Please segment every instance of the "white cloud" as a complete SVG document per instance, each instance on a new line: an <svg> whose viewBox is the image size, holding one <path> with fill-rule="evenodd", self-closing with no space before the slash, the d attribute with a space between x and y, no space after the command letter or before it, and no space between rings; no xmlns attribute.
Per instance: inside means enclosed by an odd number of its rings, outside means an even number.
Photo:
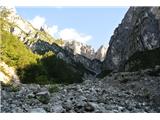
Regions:
<svg viewBox="0 0 160 120"><path fill-rule="evenodd" d="M68 28L61 30L59 33L60 38L62 38L64 40L75 40L80 42L85 43L91 39L93 37L90 35L85 35L84 33L80 33L74 29L72 28Z"/></svg>
<svg viewBox="0 0 160 120"><path fill-rule="evenodd" d="M47 32L54 37L58 38L62 38L64 40L75 40L80 42L85 43L91 39L92 39L92 36L91 35L87 35L83 33L81 33L76 30L72 28L67 28L60 30L59 30L57 25L53 25L50 27L49 28L46 24L46 19L43 17L39 16L35 16L32 20L30 20L31 23L35 28L40 29L43 25L43 27L45 30Z"/></svg>
<svg viewBox="0 0 160 120"><path fill-rule="evenodd" d="M53 36L57 33L58 33L58 26L56 25L52 25L54 26L48 27L46 24L46 19L43 17L39 16L35 16L31 21L30 19L30 23L36 28L39 29L42 27L46 30L45 31L49 33L49 34Z"/></svg>
<svg viewBox="0 0 160 120"><path fill-rule="evenodd" d="M40 29L40 27L44 26L45 24L46 19L43 17L39 16L35 16L30 22L35 28Z"/></svg>
<svg viewBox="0 0 160 120"><path fill-rule="evenodd" d="M48 31L50 35L55 36L56 36L56 35L58 32L58 26L57 25L53 25L53 26L48 28Z"/></svg>

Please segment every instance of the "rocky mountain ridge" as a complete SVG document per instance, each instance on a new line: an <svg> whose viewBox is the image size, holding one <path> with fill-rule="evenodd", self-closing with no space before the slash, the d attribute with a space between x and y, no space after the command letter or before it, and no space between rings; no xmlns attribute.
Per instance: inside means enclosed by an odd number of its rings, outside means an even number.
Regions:
<svg viewBox="0 0 160 120"><path fill-rule="evenodd" d="M22 42L23 41L25 44L26 42L28 46L31 46L33 42L35 42L40 38L45 41L50 42L50 43L55 41L56 40L47 33L43 31L37 29L32 26L32 24L25 20L15 12L13 8L11 8L9 9L5 7L1 7L0 9L1 13L1 21L2 23L5 22L5 26L2 27L2 29L12 33L14 35L18 36Z"/></svg>
<svg viewBox="0 0 160 120"><path fill-rule="evenodd" d="M105 58L103 64L103 70L106 70L108 74L103 76L101 79L90 73L90 75L86 74L84 76L84 82L77 84L72 84L68 85L62 84L49 84L45 85L33 84L20 84L16 86L2 84L1 89L1 112L30 112L28 113L36 112L40 113L51 112L63 113L66 112L75 113L97 112L101 113L112 112L116 113L117 112L160 112L160 65L159 61L160 53L160 35L159 37L160 29L160 13L159 8L155 7L131 7L128 11L118 28L117 27L110 41L110 44ZM57 57L65 60L65 61L74 65L78 64L80 69L81 64L85 65L87 69L96 74L101 71L101 62L96 60L91 60L85 57L78 54L74 54L73 49L69 48L68 46L67 51L55 43L51 43L50 42L39 39L37 41L32 43L30 47L34 53L44 54L46 52L50 51L54 51ZM99 49L103 52L103 47Z"/></svg>
<svg viewBox="0 0 160 120"><path fill-rule="evenodd" d="M78 54L86 57L92 60L95 59L100 60L101 62L103 61L107 51L107 48L106 47L102 45L103 46L99 46L101 47L96 51L89 45L87 45L83 43L78 42L73 40L69 41L64 41L64 46L63 44L64 49L68 50L69 52L71 49L74 55Z"/></svg>
<svg viewBox="0 0 160 120"><path fill-rule="evenodd" d="M106 69L120 71L129 70L130 67L125 68L127 67L125 66L138 66L138 65L134 63L142 62L140 63L143 64L145 63L143 62L148 60L134 61L132 63L130 57L138 52L142 51L146 52L150 50L153 50L160 47L160 8L158 7L131 7L126 14L120 25L115 29L114 34L111 38L110 43L109 41L109 46L106 57L103 63L103 69ZM126 61L130 60L130 64L126 65ZM155 57L151 59L155 59L159 60L159 57ZM145 68L150 67L148 63ZM159 54L155 55L155 56L159 56ZM152 66L154 67L156 64ZM142 56L140 55L141 56L136 56L138 57ZM155 52L151 53L154 54L154 53Z"/></svg>
<svg viewBox="0 0 160 120"><path fill-rule="evenodd" d="M49 44L49 43L44 41L38 40L37 42L33 44L31 48L33 52L35 52L39 54L43 54L49 51L52 51L57 54L55 55L59 58L62 59L68 63L69 63L76 66L77 64L81 66L81 65L86 67L85 68L89 71L91 72L88 72L92 74L96 74L100 73L101 69L101 62L99 60L93 59L95 60L90 60L90 59L78 54L75 55L71 52L72 50L68 48L68 50L66 50L56 44L52 43L54 44Z"/></svg>
<svg viewBox="0 0 160 120"><path fill-rule="evenodd" d="M37 53L42 53L44 54L45 52L52 51L56 53L57 55L58 56L63 56L63 61L64 60L68 63L77 63L75 64L81 63L87 69L92 71L97 74L98 73L100 72L101 63L99 60L103 59L105 52L106 51L102 51L103 53L103 55L95 57L94 58L95 54L101 54L101 53L95 53L92 51L94 51L90 46L77 42L72 42L76 44L73 44L69 42L64 42L63 40L59 39L55 39L50 35L48 33L46 27L45 28L41 27L40 30L37 29L32 26L29 22L25 20L14 11L12 9L8 9L4 7L1 7L1 12L3 17L1 20L5 25L2 29L11 33L14 35L18 36L21 41L29 48L33 51ZM38 46L41 42L41 48ZM64 51L63 52L63 53L60 52ZM98 51L98 52L102 52L100 51ZM62 58L62 57L58 57L60 58ZM97 60L94 59L96 58ZM68 55L69 53L69 57Z"/></svg>

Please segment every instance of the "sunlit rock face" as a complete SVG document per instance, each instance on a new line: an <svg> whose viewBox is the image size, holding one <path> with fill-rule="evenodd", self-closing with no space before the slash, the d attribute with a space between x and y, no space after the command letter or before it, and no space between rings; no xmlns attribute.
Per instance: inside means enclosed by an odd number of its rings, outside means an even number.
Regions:
<svg viewBox="0 0 160 120"><path fill-rule="evenodd" d="M139 51L153 50L154 49L160 47L160 8L158 7L131 7L129 9L121 23L115 30L113 35L110 40L109 45L109 46L106 57L103 64L103 69L107 69L114 70L118 71L121 70L123 71L125 67L125 64L133 54Z"/></svg>
<svg viewBox="0 0 160 120"><path fill-rule="evenodd" d="M70 40L72 41L65 41L64 49L65 48L67 50L71 49L72 50L74 55L79 54L84 56L90 59L94 59L94 53L95 55L94 49L90 46L83 43L77 42L79 41Z"/></svg>
<svg viewBox="0 0 160 120"><path fill-rule="evenodd" d="M72 51L75 56L77 54L82 55L92 60L95 59L102 61L103 61L106 54L107 49L103 46L101 46L95 53L95 50L89 45L87 45L83 43L78 42L73 40L74 41L65 41L64 48L67 50Z"/></svg>
<svg viewBox="0 0 160 120"><path fill-rule="evenodd" d="M106 55L107 49L106 47L102 45L97 51L95 54L95 58L101 61L103 61L104 60Z"/></svg>
<svg viewBox="0 0 160 120"><path fill-rule="evenodd" d="M41 40L46 41L50 43L54 42L56 40L49 34L48 29L48 27L47 26L43 26L39 29L37 29L34 27L33 26L30 22L24 19L19 15L17 14L15 9L14 8L2 7L4 6L0 7L0 11L2 15L1 14L3 21L4 19L4 24L2 29L11 33L16 36L20 38L20 40L24 42L26 45L30 47L33 43L40 39ZM5 14L2 14L3 13Z"/></svg>
<svg viewBox="0 0 160 120"><path fill-rule="evenodd" d="M7 84L14 83L19 84L20 82L18 75L17 76L16 72L14 68L9 66L5 63L4 62L0 62L0 82L5 83L3 84Z"/></svg>
<svg viewBox="0 0 160 120"><path fill-rule="evenodd" d="M57 40L49 34L49 30L47 26L45 25L41 27L39 28L41 29L34 28L34 26L26 20L24 19L19 15L13 9L9 9L4 7L0 7L0 11L8 12L7 16L3 18L5 22L5 27L2 29L9 32L16 36L29 48L34 52L37 53L43 53L43 54L48 51L52 51L58 55L56 56L64 60L69 63L74 64L74 63L78 64L80 63L86 67L88 69L95 71L100 71L101 63L102 62L98 61L101 60L101 56L97 57L96 58L97 60L93 60L95 59L95 55L94 49L90 46L83 43L78 42L73 40L74 41L65 41L61 40L61 42L64 44L59 43L58 45L58 40Z"/></svg>

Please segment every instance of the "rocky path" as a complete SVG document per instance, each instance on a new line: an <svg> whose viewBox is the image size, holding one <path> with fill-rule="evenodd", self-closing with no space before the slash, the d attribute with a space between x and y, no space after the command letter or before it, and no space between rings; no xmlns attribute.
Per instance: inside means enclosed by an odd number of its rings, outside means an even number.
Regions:
<svg viewBox="0 0 160 120"><path fill-rule="evenodd" d="M160 90L159 86L160 80L159 74L156 76L146 75L150 72L146 71L146 72L122 73L115 73L101 80L97 79L93 80L86 80L81 84L74 84L66 86L60 84L58 87L51 85L41 85L43 86L31 84L29 85L23 84L19 87L2 87L1 95L2 101L1 108L1 112L59 112L69 112L73 113L76 112L80 113L89 112L130 112L160 112L160 105L158 104L160 99L159 90ZM142 85L146 87L142 87Z"/></svg>

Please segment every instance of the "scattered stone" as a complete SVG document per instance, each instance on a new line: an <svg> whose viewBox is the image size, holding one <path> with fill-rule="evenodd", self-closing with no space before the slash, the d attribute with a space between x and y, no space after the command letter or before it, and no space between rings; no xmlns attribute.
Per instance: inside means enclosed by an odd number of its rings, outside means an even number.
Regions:
<svg viewBox="0 0 160 120"><path fill-rule="evenodd" d="M60 113L65 112L65 109L61 106L63 105L53 105L51 109L53 111L51 112Z"/></svg>
<svg viewBox="0 0 160 120"><path fill-rule="evenodd" d="M84 107L85 111L88 112L93 112L95 110L94 106L91 105L93 104L87 103Z"/></svg>
<svg viewBox="0 0 160 120"><path fill-rule="evenodd" d="M66 110L67 111L71 110L73 106L73 104L71 100L66 100L68 101L64 101L63 106Z"/></svg>
<svg viewBox="0 0 160 120"><path fill-rule="evenodd" d="M159 96L160 96L159 92L160 88L157 84L160 80L160 76L150 76L145 74L148 70L144 71L130 72L112 73L112 76L108 76L101 80L97 79L93 81L91 80L84 81L82 84L72 84L68 86L63 86L58 92L54 93L48 93L48 86L42 85L41 86L34 84L35 85L29 84L22 84L22 87L20 87L20 91L12 92L10 89L11 86L6 87L2 86L1 93L2 98L1 112L54 112L61 113L65 112L70 113L78 112L76 113L92 112L96 113L113 112L160 112ZM119 81L126 78L130 81L125 84L119 84ZM78 92L80 88L83 92ZM134 84L135 88L130 86ZM145 96L149 96L146 98ZM152 69L149 70L152 71ZM123 79L122 77L123 74Z"/></svg>
<svg viewBox="0 0 160 120"><path fill-rule="evenodd" d="M46 111L42 108L37 108L29 110L30 113L46 113Z"/></svg>
<svg viewBox="0 0 160 120"><path fill-rule="evenodd" d="M41 102L44 104L48 104L50 99L50 95L48 91L43 91L45 92L40 92L36 94L36 98Z"/></svg>
<svg viewBox="0 0 160 120"><path fill-rule="evenodd" d="M31 93L26 96L29 98L34 98L36 96L32 93Z"/></svg>

